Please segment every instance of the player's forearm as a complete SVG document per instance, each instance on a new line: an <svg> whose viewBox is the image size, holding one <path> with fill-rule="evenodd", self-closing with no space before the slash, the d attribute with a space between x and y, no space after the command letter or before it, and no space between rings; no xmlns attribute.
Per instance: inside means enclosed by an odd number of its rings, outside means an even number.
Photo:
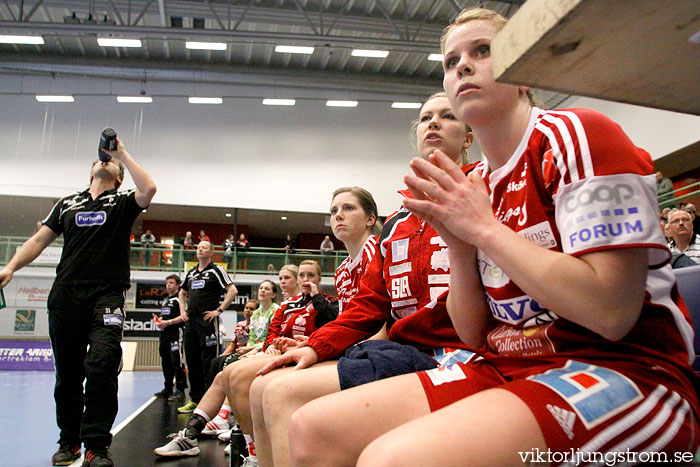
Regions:
<svg viewBox="0 0 700 467"><path fill-rule="evenodd" d="M141 194L141 197L139 205L143 207L148 205L155 194L157 189L155 182L145 169L135 161L133 157L125 150L124 150L120 158L125 165L134 182L138 192Z"/></svg>
<svg viewBox="0 0 700 467"><path fill-rule="evenodd" d="M486 302L485 293L479 277L476 261L476 251L473 247L459 251L450 247L449 251L450 263L450 288L447 300L447 310L456 331L462 341L473 348L478 348L485 343L487 327L490 313Z"/></svg>
<svg viewBox="0 0 700 467"><path fill-rule="evenodd" d="M41 231L30 238L23 244L6 266L6 268L14 272L29 264L40 255L43 250L56 238L56 235L48 233L42 230L44 229L50 230L48 227L43 226Z"/></svg>
<svg viewBox="0 0 700 467"><path fill-rule="evenodd" d="M235 286L233 284L227 291L223 301L222 302L220 306L221 310L224 310L228 308L234 299L238 292Z"/></svg>

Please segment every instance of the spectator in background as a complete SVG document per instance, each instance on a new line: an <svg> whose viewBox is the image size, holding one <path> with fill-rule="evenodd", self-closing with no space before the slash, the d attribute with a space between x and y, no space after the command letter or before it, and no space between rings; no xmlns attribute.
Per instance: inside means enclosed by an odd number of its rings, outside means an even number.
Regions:
<svg viewBox="0 0 700 467"><path fill-rule="evenodd" d="M185 250L184 257L184 261L189 261L195 256L192 252L195 248L191 231L187 231L184 239L183 240L183 249Z"/></svg>
<svg viewBox="0 0 700 467"><path fill-rule="evenodd" d="M245 234L241 233L238 240L236 242L236 246L238 250L238 269L247 269L248 265L248 261L247 252L250 246L249 242L246 238Z"/></svg>
<svg viewBox="0 0 700 467"><path fill-rule="evenodd" d="M234 239L233 234L229 234L223 243L224 251L223 257L227 265L227 271L231 270L231 266L233 257Z"/></svg>
<svg viewBox="0 0 700 467"><path fill-rule="evenodd" d="M271 274L274 274L275 272L275 268L273 264L271 262L267 267L267 272Z"/></svg>
<svg viewBox="0 0 700 467"><path fill-rule="evenodd" d="M287 234L285 241L285 245L284 248L288 254L294 254L295 252L295 244L293 240L292 239L290 234Z"/></svg>
<svg viewBox="0 0 700 467"><path fill-rule="evenodd" d="M697 213L697 209L693 203L687 203L683 209L690 213L692 218L693 226L693 231L696 233L700 232L700 218L698 218Z"/></svg>
<svg viewBox="0 0 700 467"><path fill-rule="evenodd" d="M698 235L693 232L693 227L691 215L688 211L673 209L669 214L668 228L672 239L668 245L673 255L683 253L696 263L700 265L700 242L698 242Z"/></svg>
<svg viewBox="0 0 700 467"><path fill-rule="evenodd" d="M187 386L182 350L182 344L184 323L187 319L187 314L182 315L179 303L180 277L176 274L171 274L166 279L166 290L168 295L161 304L160 316L154 313L153 317L157 326L161 331L159 338L159 351L162 362L162 369L164 377L164 388L153 395L157 397L166 398L171 402L184 400L184 393ZM173 394L173 379L175 379L176 390Z"/></svg>
<svg viewBox="0 0 700 467"><path fill-rule="evenodd" d="M200 233L198 237L198 243L205 240L211 242L210 238L209 237L205 232L204 230L200 230Z"/></svg>
<svg viewBox="0 0 700 467"><path fill-rule="evenodd" d="M321 263L322 269L325 271L328 265L328 256L332 255L334 251L334 245L330 238L330 236L326 235L320 246L320 252L323 257Z"/></svg>
<svg viewBox="0 0 700 467"><path fill-rule="evenodd" d="M667 201L673 198L673 194L672 193L674 189L672 181L668 178L663 176L662 171L657 171L656 174L657 187L657 191L658 201L661 202Z"/></svg>
<svg viewBox="0 0 700 467"><path fill-rule="evenodd" d="M156 239L149 228L145 233L141 235L140 240L142 251L143 265L149 267L151 259L152 254L152 250L156 240Z"/></svg>

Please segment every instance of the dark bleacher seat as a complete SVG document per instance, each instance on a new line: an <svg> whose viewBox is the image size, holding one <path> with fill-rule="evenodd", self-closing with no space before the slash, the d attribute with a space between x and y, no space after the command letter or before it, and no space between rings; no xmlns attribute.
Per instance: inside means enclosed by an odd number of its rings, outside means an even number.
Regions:
<svg viewBox="0 0 700 467"><path fill-rule="evenodd" d="M692 319L695 330L694 346L696 355L693 366L696 371L700 371L700 265L683 268L673 270L677 279L679 291L685 302Z"/></svg>

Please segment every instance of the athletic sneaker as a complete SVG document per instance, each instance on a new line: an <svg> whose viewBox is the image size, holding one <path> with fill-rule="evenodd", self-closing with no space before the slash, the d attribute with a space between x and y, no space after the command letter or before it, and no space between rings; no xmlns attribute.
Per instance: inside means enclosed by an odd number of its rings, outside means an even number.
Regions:
<svg viewBox="0 0 700 467"><path fill-rule="evenodd" d="M218 439L226 443L229 443L233 435L242 435L242 429L241 431L240 426L237 422L230 430L227 430L222 433L218 434Z"/></svg>
<svg viewBox="0 0 700 467"><path fill-rule="evenodd" d="M190 400L190 401L183 406L178 408L177 411L180 413L192 413L197 407L197 403L194 403L196 402Z"/></svg>
<svg viewBox="0 0 700 467"><path fill-rule="evenodd" d="M92 449L86 449L84 460L82 466L83 467L113 467L114 465L109 452L106 448L94 450Z"/></svg>
<svg viewBox="0 0 700 467"><path fill-rule="evenodd" d="M224 419L217 414L211 421L207 423L205 427L201 432L202 435L207 436L211 436L215 437L222 433L226 432L230 430L228 419Z"/></svg>
<svg viewBox="0 0 700 467"><path fill-rule="evenodd" d="M184 401L185 396L183 392L179 390L177 390L169 396L168 399L169 402L179 402Z"/></svg>
<svg viewBox="0 0 700 467"><path fill-rule="evenodd" d="M77 459L81 456L81 449L80 445L72 445L62 444L59 448L52 456L52 464L55 466L63 466L70 465Z"/></svg>
<svg viewBox="0 0 700 467"><path fill-rule="evenodd" d="M170 435L173 439L165 445L154 449L154 455L170 457L183 456L194 456L199 455L200 451L197 440L193 440L185 436L185 429L177 433Z"/></svg>
<svg viewBox="0 0 700 467"><path fill-rule="evenodd" d="M258 465L257 458L253 458L250 456L246 456L240 466L241 467L258 467Z"/></svg>
<svg viewBox="0 0 700 467"><path fill-rule="evenodd" d="M171 390L162 389L162 390L153 394L155 397L160 398L167 398L171 396L172 392Z"/></svg>

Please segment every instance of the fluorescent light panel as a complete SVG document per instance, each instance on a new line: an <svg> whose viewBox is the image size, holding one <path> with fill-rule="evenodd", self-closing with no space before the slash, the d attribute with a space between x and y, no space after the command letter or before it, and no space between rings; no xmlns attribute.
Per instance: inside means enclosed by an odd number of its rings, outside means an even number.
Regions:
<svg viewBox="0 0 700 467"><path fill-rule="evenodd" d="M361 57L383 58L388 57L389 51L379 50L355 49L351 53L352 56Z"/></svg>
<svg viewBox="0 0 700 467"><path fill-rule="evenodd" d="M227 43L211 42L205 42L187 41L185 44L186 48L190 49L201 50L227 50Z"/></svg>
<svg viewBox="0 0 700 467"><path fill-rule="evenodd" d="M152 103L152 98L148 96L117 96L117 101L121 103Z"/></svg>
<svg viewBox="0 0 700 467"><path fill-rule="evenodd" d="M416 109L421 108L422 104L417 102L393 102L391 106L392 108L401 109Z"/></svg>
<svg viewBox="0 0 700 467"><path fill-rule="evenodd" d="M142 47L141 39L131 39L109 38L97 38L98 45L105 47Z"/></svg>
<svg viewBox="0 0 700 467"><path fill-rule="evenodd" d="M359 104L358 103L357 101L353 101L333 100L329 100L326 102L326 106L331 107L355 107Z"/></svg>
<svg viewBox="0 0 700 467"><path fill-rule="evenodd" d="M35 95L37 102L74 102L73 96L69 95Z"/></svg>
<svg viewBox="0 0 700 467"><path fill-rule="evenodd" d="M291 106L295 105L295 99L263 99L263 105L268 105L287 106Z"/></svg>
<svg viewBox="0 0 700 467"><path fill-rule="evenodd" d="M0 35L0 43L11 44L34 44L39 45L44 44L43 36L32 36L10 35Z"/></svg>
<svg viewBox="0 0 700 467"><path fill-rule="evenodd" d="M444 58L444 55L442 54L433 53L428 56L428 60L431 61L435 61L442 62Z"/></svg>
<svg viewBox="0 0 700 467"><path fill-rule="evenodd" d="M222 104L224 100L220 97L189 97L188 99L189 103L194 104Z"/></svg>
<svg viewBox="0 0 700 467"><path fill-rule="evenodd" d="M297 46L293 46L277 45L275 48L275 52L282 53L308 54L313 54L314 50L314 47Z"/></svg>

